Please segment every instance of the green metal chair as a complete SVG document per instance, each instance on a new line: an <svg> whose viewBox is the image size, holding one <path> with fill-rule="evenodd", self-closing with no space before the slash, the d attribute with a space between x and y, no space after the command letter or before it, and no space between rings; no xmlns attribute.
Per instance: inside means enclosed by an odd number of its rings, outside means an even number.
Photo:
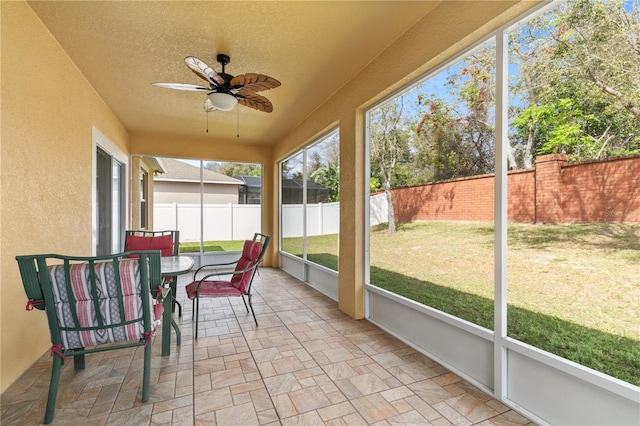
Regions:
<svg viewBox="0 0 640 426"><path fill-rule="evenodd" d="M52 346L53 365L44 423L49 424L53 419L61 368L66 357L73 356L75 371L83 370L85 366L85 354L133 347L144 346L144 360L142 401L146 403L149 399L151 360L151 347L150 342L156 327L155 321L153 292L158 293L161 282L160 251L138 251L139 258L130 258L131 252L95 257L75 257L52 254L16 256L28 301L27 310L37 309L45 311L49 324Z"/></svg>
<svg viewBox="0 0 640 426"><path fill-rule="evenodd" d="M258 323L252 303L251 286L255 275L261 265L271 237L260 233L255 233L253 239L245 241L243 247L240 258L234 262L203 265L195 271L193 281L185 287L188 298L192 300L193 310L193 317L195 321L195 339L197 339L198 331L199 302L201 298L228 297L241 297L248 314L250 308L257 328ZM220 279L221 276L231 276L226 280ZM204 273L204 277L198 278L198 273Z"/></svg>

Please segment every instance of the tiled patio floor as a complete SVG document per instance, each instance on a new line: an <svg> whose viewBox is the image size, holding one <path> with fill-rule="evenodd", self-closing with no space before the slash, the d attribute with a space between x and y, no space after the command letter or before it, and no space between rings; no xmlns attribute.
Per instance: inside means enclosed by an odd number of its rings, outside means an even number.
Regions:
<svg viewBox="0 0 640 426"><path fill-rule="evenodd" d="M184 309L181 320L182 346L173 345L170 357L160 357L160 335L155 336L150 402L140 402L141 388L142 350L115 351L87 356L85 371L74 373L72 362L66 362L62 372L54 424L101 425L193 425L314 425L415 424L452 425L517 425L532 424L528 420L365 320L356 321L339 311L335 302L277 269L263 268L254 285L254 304L260 326L256 328L240 299L205 299L201 306L199 339L193 341L191 303L185 299L184 287L189 275L181 277L178 294ZM2 395L2 425L39 424L43 419L50 376L51 360L47 351L40 360Z"/></svg>

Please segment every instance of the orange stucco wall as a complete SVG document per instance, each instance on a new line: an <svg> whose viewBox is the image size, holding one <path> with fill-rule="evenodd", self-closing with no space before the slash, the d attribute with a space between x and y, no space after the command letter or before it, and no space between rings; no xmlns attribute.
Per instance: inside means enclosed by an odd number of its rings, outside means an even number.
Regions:
<svg viewBox="0 0 640 426"><path fill-rule="evenodd" d="M1 2L1 135L0 156L1 196L0 219L0 378L3 391L51 345L44 311L25 311L26 301L15 258L19 254L58 252L70 254L86 254L92 251L92 130L94 126L124 152L128 151L128 134L25 2Z"/></svg>

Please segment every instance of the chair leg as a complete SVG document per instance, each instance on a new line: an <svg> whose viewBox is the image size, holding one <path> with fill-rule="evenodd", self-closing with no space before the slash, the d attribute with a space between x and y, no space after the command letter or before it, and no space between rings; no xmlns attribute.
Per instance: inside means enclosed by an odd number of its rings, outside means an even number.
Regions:
<svg viewBox="0 0 640 426"><path fill-rule="evenodd" d="M252 313L256 326L257 327L258 327L258 323L257 320L252 304L252 295L250 294L246 295L248 296L249 305L251 309L251 313ZM244 298L243 299L244 301Z"/></svg>
<svg viewBox="0 0 640 426"><path fill-rule="evenodd" d="M196 297L193 300L193 306L192 311L194 312L193 316L195 321L195 334L194 339L197 339L198 335L198 326L199 306L199 299L200 298Z"/></svg>
<svg viewBox="0 0 640 426"><path fill-rule="evenodd" d="M78 355L74 355L74 371L81 371L85 369L85 354L82 354Z"/></svg>
<svg viewBox="0 0 640 426"><path fill-rule="evenodd" d="M178 316L181 317L182 315L182 308L181 304L177 301L177 276L173 276L170 280L170 284L172 299L172 313L175 312L176 305L178 308Z"/></svg>
<svg viewBox="0 0 640 426"><path fill-rule="evenodd" d="M172 317L171 319L171 326L173 327L176 334L176 342L177 346L180 346L181 344L181 333L180 329L178 325Z"/></svg>
<svg viewBox="0 0 640 426"><path fill-rule="evenodd" d="M152 344L147 344L144 349L144 358L143 377L142 398L142 402L148 402L150 394L150 382L151 364Z"/></svg>
<svg viewBox="0 0 640 426"><path fill-rule="evenodd" d="M249 309L247 305L247 303L245 299L244 295L241 295L241 297L245 306L247 313L249 313ZM250 295L248 295L249 297L250 299Z"/></svg>
<svg viewBox="0 0 640 426"><path fill-rule="evenodd" d="M50 424L53 420L56 401L60 375L61 369L63 362L63 358L58 355L59 354L54 354L53 359L53 364L52 368L51 379L45 414L44 424Z"/></svg>

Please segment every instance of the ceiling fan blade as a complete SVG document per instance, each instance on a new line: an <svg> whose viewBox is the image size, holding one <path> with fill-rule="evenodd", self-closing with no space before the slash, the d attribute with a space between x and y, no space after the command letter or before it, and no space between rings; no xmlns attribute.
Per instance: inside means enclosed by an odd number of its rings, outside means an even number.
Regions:
<svg viewBox="0 0 640 426"><path fill-rule="evenodd" d="M273 111L273 106L271 102L265 97L257 94L251 91L242 89L237 95L238 103L245 106L261 111L269 113Z"/></svg>
<svg viewBox="0 0 640 426"><path fill-rule="evenodd" d="M253 73L249 73L245 74L239 75L231 79L230 83L231 89L242 88L257 92L262 91L277 87L281 85L280 81L266 75Z"/></svg>
<svg viewBox="0 0 640 426"><path fill-rule="evenodd" d="M172 89L190 91L211 91L211 89L206 87L191 84L179 83L152 83L152 85L165 88Z"/></svg>
<svg viewBox="0 0 640 426"><path fill-rule="evenodd" d="M224 84L224 80L221 76L205 63L197 58L192 56L187 56L185 60L186 65L197 75L203 79L216 86Z"/></svg>

